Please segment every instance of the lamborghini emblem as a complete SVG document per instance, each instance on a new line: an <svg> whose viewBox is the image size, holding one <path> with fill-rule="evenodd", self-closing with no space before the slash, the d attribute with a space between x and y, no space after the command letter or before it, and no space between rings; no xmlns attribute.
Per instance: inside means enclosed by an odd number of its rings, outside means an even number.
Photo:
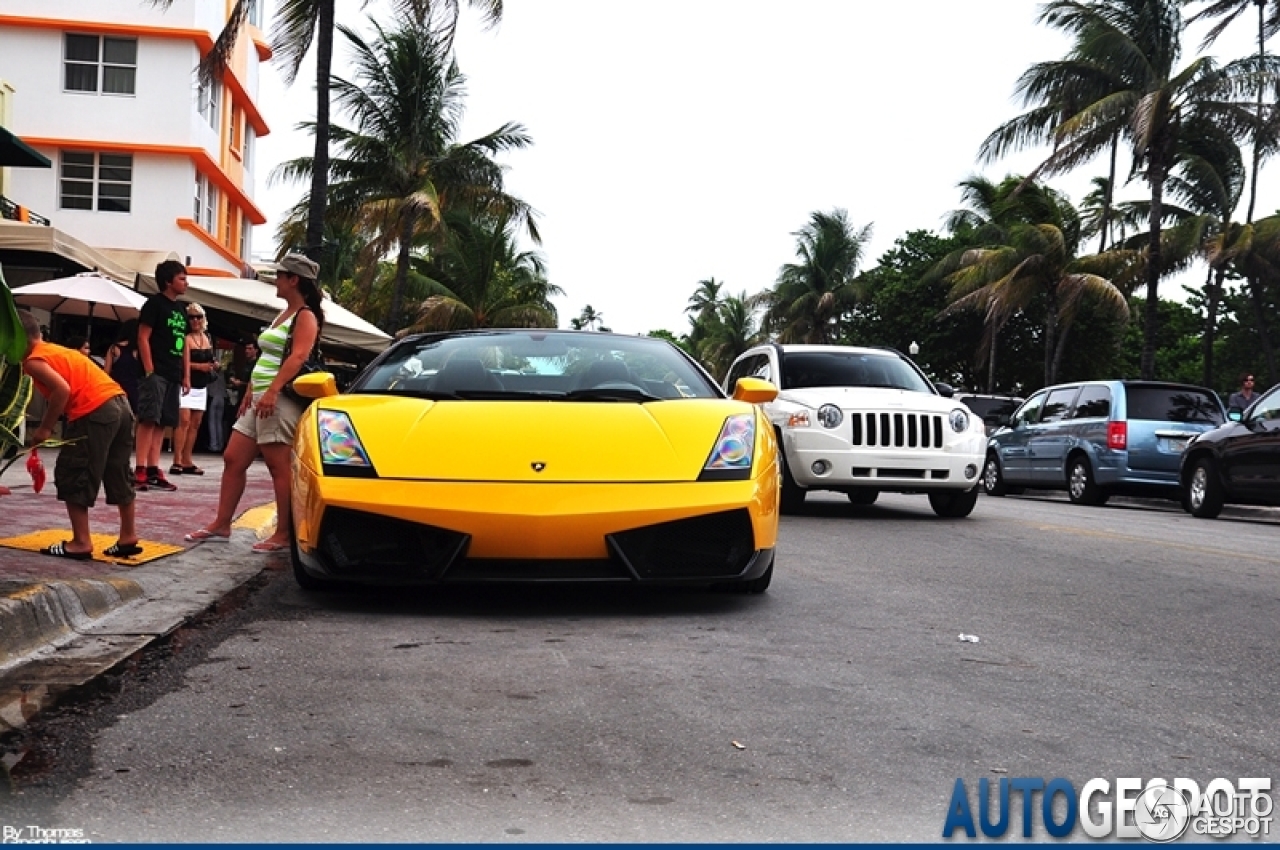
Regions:
<svg viewBox="0 0 1280 850"><path fill-rule="evenodd" d="M531 467L535 472L539 473L543 471L546 467L546 463L539 461L535 461L531 463Z"/></svg>

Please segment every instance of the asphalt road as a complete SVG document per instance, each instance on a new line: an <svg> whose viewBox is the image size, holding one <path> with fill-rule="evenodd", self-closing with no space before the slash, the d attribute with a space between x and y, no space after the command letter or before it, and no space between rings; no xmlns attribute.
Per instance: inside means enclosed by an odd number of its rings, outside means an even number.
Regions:
<svg viewBox="0 0 1280 850"><path fill-rule="evenodd" d="M1167 503L1083 509L1059 497L981 499L971 519L939 520L922 497L886 496L869 509L820 495L803 516L785 518L773 588L762 597L601 589L493 589L341 596L302 592L280 571L235 612L174 642L119 683L119 691L43 724L43 750L7 805L30 823L76 829L97 841L734 841L938 841L957 777L974 792L980 778L1067 777L1077 790L1092 777L1229 777L1271 776L1279 763L1280 523L1262 520L1194 520Z"/></svg>

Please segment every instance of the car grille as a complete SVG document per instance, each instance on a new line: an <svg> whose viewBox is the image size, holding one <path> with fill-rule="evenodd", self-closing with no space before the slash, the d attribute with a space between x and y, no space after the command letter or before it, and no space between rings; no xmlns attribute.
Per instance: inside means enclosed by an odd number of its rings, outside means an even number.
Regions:
<svg viewBox="0 0 1280 850"><path fill-rule="evenodd" d="M369 513L340 508L330 508L325 513L320 532L317 550L326 567L335 577L405 579L434 579L439 577L467 547L471 536L460 532Z"/></svg>
<svg viewBox="0 0 1280 850"><path fill-rule="evenodd" d="M749 512L746 508L728 511L642 527L605 536L611 551L627 563L640 579L711 578L726 578L740 575L748 567L755 552L754 534Z"/></svg>
<svg viewBox="0 0 1280 850"><path fill-rule="evenodd" d="M918 449L940 449L943 444L943 419L942 415L896 412L854 412L848 415L852 431L850 443L854 446Z"/></svg>

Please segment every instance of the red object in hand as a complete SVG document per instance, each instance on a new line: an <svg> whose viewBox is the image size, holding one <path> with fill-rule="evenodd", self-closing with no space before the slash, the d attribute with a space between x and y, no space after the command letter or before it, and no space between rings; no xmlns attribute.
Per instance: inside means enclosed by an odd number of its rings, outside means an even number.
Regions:
<svg viewBox="0 0 1280 850"><path fill-rule="evenodd" d="M33 448L26 463L26 468L32 479L33 483L33 489L36 493L40 493L46 481L46 474L44 466L37 453L37 449Z"/></svg>

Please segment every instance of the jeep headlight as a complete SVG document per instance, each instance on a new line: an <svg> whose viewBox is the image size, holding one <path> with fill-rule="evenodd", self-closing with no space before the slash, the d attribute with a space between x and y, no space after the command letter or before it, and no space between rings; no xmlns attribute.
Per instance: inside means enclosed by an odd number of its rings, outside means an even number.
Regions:
<svg viewBox="0 0 1280 850"><path fill-rule="evenodd" d="M838 427L843 420L843 412L838 406L831 404L824 404L817 410L817 419L825 428L832 429Z"/></svg>
<svg viewBox="0 0 1280 850"><path fill-rule="evenodd" d="M957 408L952 411L949 416L949 422L952 429L957 433L962 433L968 428L969 422L969 415L965 410Z"/></svg>

